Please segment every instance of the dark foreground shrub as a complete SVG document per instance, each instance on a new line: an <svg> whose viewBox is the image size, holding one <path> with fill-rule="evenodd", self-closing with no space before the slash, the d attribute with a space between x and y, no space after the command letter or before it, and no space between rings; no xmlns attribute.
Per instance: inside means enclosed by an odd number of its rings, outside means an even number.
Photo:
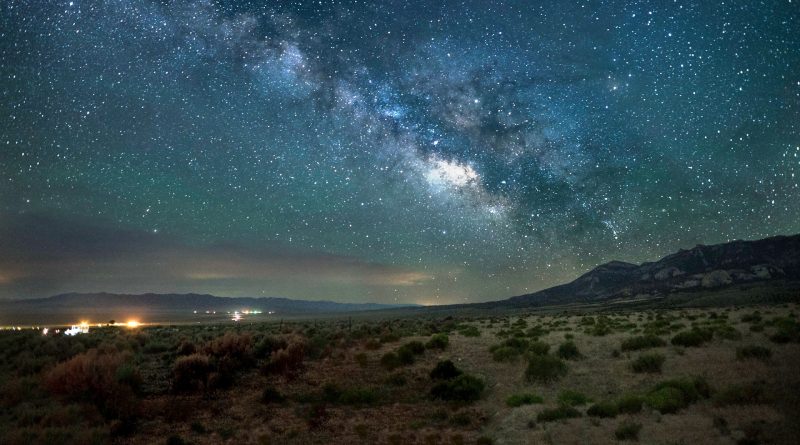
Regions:
<svg viewBox="0 0 800 445"><path fill-rule="evenodd" d="M641 429L642 425L628 420L621 423L615 431L615 436L617 440L638 440L638 436Z"/></svg>
<svg viewBox="0 0 800 445"><path fill-rule="evenodd" d="M642 396L638 395L628 394L620 397L616 402L616 406L619 413L633 414L637 413L641 411L644 400Z"/></svg>
<svg viewBox="0 0 800 445"><path fill-rule="evenodd" d="M616 417L619 411L616 403L606 401L604 402L600 402L591 406L587 411L587 415L593 417L607 418L611 418Z"/></svg>
<svg viewBox="0 0 800 445"><path fill-rule="evenodd" d="M796 342L800 341L800 325L794 320L790 318L781 318L773 321L776 331L769 337L772 342L781 344L783 343Z"/></svg>
<svg viewBox="0 0 800 445"><path fill-rule="evenodd" d="M716 406L739 405L763 403L765 400L763 383L759 382L752 382L754 383L738 384L729 386L721 390L714 395L713 401Z"/></svg>
<svg viewBox="0 0 800 445"><path fill-rule="evenodd" d="M631 362L631 367L634 372L639 373L660 373L665 359L664 355L657 353L653 353L649 354L643 354Z"/></svg>
<svg viewBox="0 0 800 445"><path fill-rule="evenodd" d="M275 403L282 403L286 401L286 399L276 388L272 387L267 387L262 391L261 402L266 404Z"/></svg>
<svg viewBox="0 0 800 445"><path fill-rule="evenodd" d="M447 360L443 361L440 361L433 370L429 374L431 379L438 380L450 380L455 378L462 374L462 371L455 366L451 360Z"/></svg>
<svg viewBox="0 0 800 445"><path fill-rule="evenodd" d="M539 396L532 394L516 394L511 396L506 400L506 404L510 407L518 407L523 405L536 404L543 403L543 398Z"/></svg>
<svg viewBox="0 0 800 445"><path fill-rule="evenodd" d="M580 358L580 354L577 347L575 343L571 341L567 341L559 346L557 353L560 358L570 360Z"/></svg>
<svg viewBox="0 0 800 445"><path fill-rule="evenodd" d="M674 345L688 347L697 347L702 345L702 344L711 340L713 336L711 331L700 329L692 329L692 330L681 332L674 336L670 342Z"/></svg>
<svg viewBox="0 0 800 445"><path fill-rule="evenodd" d="M397 368L401 366L402 364L398 355L394 352L388 352L382 356L380 362L381 366L388 370L392 370Z"/></svg>
<svg viewBox="0 0 800 445"><path fill-rule="evenodd" d="M208 355L195 353L187 356L182 356L177 358L173 366L173 388L180 391L201 388L205 389L207 387L209 375L212 369Z"/></svg>
<svg viewBox="0 0 800 445"><path fill-rule="evenodd" d="M431 390L431 395L433 398L452 401L464 401L466 402L478 400L480 398L485 386L484 382L479 378L466 374L462 374L454 379L436 384Z"/></svg>
<svg viewBox="0 0 800 445"><path fill-rule="evenodd" d="M96 349L91 349L84 353L79 354L64 362L60 363L44 375L44 386L53 394L62 396L73 401L94 403L107 418L129 420L137 416L139 404L136 394L141 379L132 362L132 355L128 353L120 353L116 351L103 351Z"/></svg>
<svg viewBox="0 0 800 445"><path fill-rule="evenodd" d="M569 406L561 406L551 409L547 409L541 412L537 416L537 421L542 422L548 422L571 418L581 417L581 412L574 408Z"/></svg>
<svg viewBox="0 0 800 445"><path fill-rule="evenodd" d="M560 358L549 355L533 355L530 359L525 374L526 379L532 382L547 383L558 379L567 374L567 366Z"/></svg>
<svg viewBox="0 0 800 445"><path fill-rule="evenodd" d="M416 355L424 354L425 349L425 345L418 341L412 341L401 346L397 351L397 356L401 364L405 365L409 365L414 363L416 359Z"/></svg>
<svg viewBox="0 0 800 445"><path fill-rule="evenodd" d="M278 349L271 354L269 360L262 367L263 374L276 374L286 376L292 376L298 372L302 367L306 349L306 341L300 337L292 337L286 341L286 347Z"/></svg>
<svg viewBox="0 0 800 445"><path fill-rule="evenodd" d="M371 388L350 388L348 389L342 390L335 402L344 405L374 405L379 401L380 397L377 391Z"/></svg>
<svg viewBox="0 0 800 445"><path fill-rule="evenodd" d="M762 360L766 361L771 357L772 351L768 348L761 346L755 345L746 346L740 347L736 349L736 358L739 360L750 359L750 358Z"/></svg>
<svg viewBox="0 0 800 445"><path fill-rule="evenodd" d="M492 357L494 361L501 362L509 362L516 361L520 354L518 350L514 348L506 346L501 346L492 349Z"/></svg>
<svg viewBox="0 0 800 445"><path fill-rule="evenodd" d="M541 341L533 341L529 346L529 350L532 354L539 355L544 355L548 353L550 348L550 345Z"/></svg>
<svg viewBox="0 0 800 445"><path fill-rule="evenodd" d="M246 366L253 362L253 347L252 336L249 334L239 334L228 331L224 335L213 340L205 348L207 354L217 358L226 358L227 360L235 362L237 366Z"/></svg>
<svg viewBox="0 0 800 445"><path fill-rule="evenodd" d="M652 335L637 336L629 338L622 342L621 347L621 351L628 351L645 349L666 346L666 342L658 336L650 334Z"/></svg>

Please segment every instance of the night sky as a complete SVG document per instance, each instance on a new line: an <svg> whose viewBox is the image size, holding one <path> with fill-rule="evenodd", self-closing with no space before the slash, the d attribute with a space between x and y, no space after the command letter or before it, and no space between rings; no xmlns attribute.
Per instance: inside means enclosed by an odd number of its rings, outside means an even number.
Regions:
<svg viewBox="0 0 800 445"><path fill-rule="evenodd" d="M691 246L800 232L800 6L797 1L440 1L90 1L4 0L0 5L0 298L40 297L68 291L152 292L199 292L227 296L284 296L293 298L437 304L500 299L563 283L610 259L643 262Z"/></svg>

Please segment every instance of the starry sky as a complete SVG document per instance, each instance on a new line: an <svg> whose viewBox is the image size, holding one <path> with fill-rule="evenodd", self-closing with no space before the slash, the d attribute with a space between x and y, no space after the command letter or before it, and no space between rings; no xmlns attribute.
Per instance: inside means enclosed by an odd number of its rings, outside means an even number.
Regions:
<svg viewBox="0 0 800 445"><path fill-rule="evenodd" d="M641 263L691 246L800 232L800 11L798 0L654 1L611 0L589 1L391 0L379 1L4 0L0 5L0 298L42 297L62 292L200 292L226 296L279 296L340 301L438 304L496 300L563 283L610 259Z"/></svg>

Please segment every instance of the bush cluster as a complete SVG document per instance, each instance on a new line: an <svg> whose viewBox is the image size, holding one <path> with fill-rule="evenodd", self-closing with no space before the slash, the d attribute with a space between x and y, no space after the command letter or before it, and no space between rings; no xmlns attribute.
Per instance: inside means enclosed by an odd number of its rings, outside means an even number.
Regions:
<svg viewBox="0 0 800 445"><path fill-rule="evenodd" d="M631 362L631 367L634 372L639 373L660 373L664 362L665 362L666 358L663 354L655 353L641 355Z"/></svg>
<svg viewBox="0 0 800 445"><path fill-rule="evenodd" d="M638 336L629 338L623 341L621 345L621 351L631 351L666 346L666 341L655 335L650 334L648 335Z"/></svg>
<svg viewBox="0 0 800 445"><path fill-rule="evenodd" d="M567 374L567 365L560 358L549 355L534 355L530 357L525 373L525 377L529 382L548 383L561 378Z"/></svg>
<svg viewBox="0 0 800 445"><path fill-rule="evenodd" d="M433 386L430 393L433 398L451 401L457 401L468 402L478 400L481 396L485 388L485 383L479 378L464 373L453 365L452 361L448 360L439 363L430 373L431 378L440 382Z"/></svg>

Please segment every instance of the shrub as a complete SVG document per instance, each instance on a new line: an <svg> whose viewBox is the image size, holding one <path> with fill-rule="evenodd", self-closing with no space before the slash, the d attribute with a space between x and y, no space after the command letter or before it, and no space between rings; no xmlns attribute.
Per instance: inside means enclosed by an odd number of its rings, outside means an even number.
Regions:
<svg viewBox="0 0 800 445"><path fill-rule="evenodd" d="M64 362L59 363L44 376L44 385L51 393L63 396L71 400L92 402L108 418L127 420L134 418L138 413L138 401L135 394L136 387L141 380L136 369L131 362L133 356L115 351L101 351L97 349L91 349L84 353L79 354Z"/></svg>
<svg viewBox="0 0 800 445"><path fill-rule="evenodd" d="M704 343L711 340L713 335L710 331L701 329L694 328L692 330L680 332L672 338L671 343L674 345L688 347L696 347L700 346Z"/></svg>
<svg viewBox="0 0 800 445"><path fill-rule="evenodd" d="M551 409L544 410L537 415L537 421L542 422L549 422L564 419L581 417L581 413L576 409L572 407L568 406L559 406L559 407Z"/></svg>
<svg viewBox="0 0 800 445"><path fill-rule="evenodd" d="M516 394L511 396L506 400L506 404L510 407L518 407L523 405L536 404L543 403L543 398L539 396L532 394Z"/></svg>
<svg viewBox="0 0 800 445"><path fill-rule="evenodd" d="M736 349L736 357L738 360L751 359L749 358L757 359L765 361L771 357L772 351L768 348L761 346L755 345L746 346L740 347Z"/></svg>
<svg viewBox="0 0 800 445"><path fill-rule="evenodd" d="M182 356L194 354L198 350L195 344L189 341L184 339L179 344L177 350L177 354Z"/></svg>
<svg viewBox="0 0 800 445"><path fill-rule="evenodd" d="M742 334L737 330L733 327L728 325L720 325L722 326L717 326L713 329L714 335L720 338L730 340L739 340L742 338Z"/></svg>
<svg viewBox="0 0 800 445"><path fill-rule="evenodd" d="M355 360L358 365L363 368L367 366L368 362L368 359L367 354L362 352L363 353L357 353L354 357Z"/></svg>
<svg viewBox="0 0 800 445"><path fill-rule="evenodd" d="M180 436L176 435L170 435L166 440L166 445L185 445L186 443Z"/></svg>
<svg viewBox="0 0 800 445"><path fill-rule="evenodd" d="M270 358L271 355L279 350L284 349L288 347L288 343L287 339L280 337L266 336L254 347L254 355L259 358Z"/></svg>
<svg viewBox="0 0 800 445"><path fill-rule="evenodd" d="M286 347L278 349L272 353L269 359L262 367L263 374L276 374L286 376L292 376L302 368L305 355L306 345L305 341L299 337L294 337L286 341Z"/></svg>
<svg viewBox="0 0 800 445"><path fill-rule="evenodd" d="M441 333L437 333L439 334L434 334L426 344L426 348L431 349L438 349L445 350L449 343L449 338L447 334Z"/></svg>
<svg viewBox="0 0 800 445"><path fill-rule="evenodd" d="M385 383L389 385L396 386L405 386L407 382L406 377L402 374L397 373L390 375L385 379Z"/></svg>
<svg viewBox="0 0 800 445"><path fill-rule="evenodd" d="M710 387L703 377L696 377L690 378L681 378L664 381L656 385L656 389L659 389L667 387L673 387L678 389L683 393L685 398L689 403L693 403L703 398L708 398L710 395Z"/></svg>
<svg viewBox="0 0 800 445"><path fill-rule="evenodd" d="M378 402L379 396L375 390L370 388L350 388L342 391L341 392L335 402L345 405L372 405Z"/></svg>
<svg viewBox="0 0 800 445"><path fill-rule="evenodd" d="M664 355L656 353L650 354L643 354L631 362L631 367L634 372L639 373L660 373L665 359Z"/></svg>
<svg viewBox="0 0 800 445"><path fill-rule="evenodd" d="M529 344L528 340L522 338L512 337L497 345L493 345L490 349L491 352L495 361L512 361L516 360L518 356L525 352L529 348Z"/></svg>
<svg viewBox="0 0 800 445"><path fill-rule="evenodd" d="M790 318L774 319L773 324L775 325L776 329L775 333L768 338L775 343L784 343L800 341L800 325L794 320Z"/></svg>
<svg viewBox="0 0 800 445"><path fill-rule="evenodd" d="M658 384L645 398L645 404L657 410L662 413L673 413L703 398L708 398L710 394L710 389L704 379L700 378L683 378L665 381Z"/></svg>
<svg viewBox="0 0 800 445"><path fill-rule="evenodd" d="M213 340L206 346L206 353L214 357L221 358L226 358L239 366L243 366L251 363L253 356L252 338L250 334L237 334L228 330L224 335Z"/></svg>
<svg viewBox="0 0 800 445"><path fill-rule="evenodd" d="M190 390L198 387L207 388L209 375L212 369L210 359L207 355L195 353L187 356L182 356L177 358L173 366L173 387L177 390Z"/></svg>
<svg viewBox="0 0 800 445"><path fill-rule="evenodd" d="M525 372L525 376L528 381L546 383L556 380L567 374L567 366L562 360L557 357L546 355L534 355L529 360L528 366Z"/></svg>
<svg viewBox="0 0 800 445"><path fill-rule="evenodd" d="M747 314L741 317L741 321L743 322L750 323L757 323L761 321L762 319L761 314L757 311L753 312L755 313Z"/></svg>
<svg viewBox="0 0 800 445"><path fill-rule="evenodd" d="M481 334L480 330L477 327L473 326L467 326L459 331L459 332L462 336L469 337L479 337Z"/></svg>
<svg viewBox="0 0 800 445"><path fill-rule="evenodd" d="M141 350L146 354L157 354L162 353L171 349L170 346L165 343L157 341L148 341Z"/></svg>
<svg viewBox="0 0 800 445"><path fill-rule="evenodd" d="M611 333L612 331L611 327L604 323L599 323L590 327L586 332L587 334L595 336L604 336Z"/></svg>
<svg viewBox="0 0 800 445"><path fill-rule="evenodd" d="M616 417L619 411L617 404L611 402L605 401L607 402L600 402L591 406L587 411L587 415L593 417L607 418L611 418Z"/></svg>
<svg viewBox="0 0 800 445"><path fill-rule="evenodd" d="M713 400L714 404L718 406L734 405L753 404L765 402L764 393L764 385L758 381L753 383L738 385L732 385L719 391L714 395Z"/></svg>
<svg viewBox="0 0 800 445"><path fill-rule="evenodd" d="M652 408L657 410L663 414L670 413L674 413L689 405L684 399L683 394L679 389L672 387L666 387L651 392L646 396L645 403Z"/></svg>
<svg viewBox="0 0 800 445"><path fill-rule="evenodd" d="M415 363L416 357L414 356L424 353L425 347L421 342L417 341L412 341L401 346L396 352L399 362L404 365L409 365Z"/></svg>
<svg viewBox="0 0 800 445"><path fill-rule="evenodd" d="M563 405L570 406L578 406L583 405L589 402L589 399L583 394L576 391L570 390L562 390L558 396L558 402Z"/></svg>
<svg viewBox="0 0 800 445"><path fill-rule="evenodd" d="M666 341L655 335L650 334L648 335L638 336L629 338L622 342L621 347L621 351L628 351L645 349L666 346Z"/></svg>
<svg viewBox="0 0 800 445"><path fill-rule="evenodd" d="M502 346L495 348L492 352L492 357L494 361L501 362L508 362L515 361L519 357L520 353L519 351L511 347L507 346Z"/></svg>
<svg viewBox="0 0 800 445"><path fill-rule="evenodd" d="M538 355L544 355L548 353L550 348L549 344L539 341L535 341L530 344L529 349L531 353Z"/></svg>
<svg viewBox="0 0 800 445"><path fill-rule="evenodd" d="M392 370L402 365L402 363L398 355L394 352L388 352L382 356L380 362L381 366L388 370Z"/></svg>
<svg viewBox="0 0 800 445"><path fill-rule="evenodd" d="M455 378L462 374L462 371L455 366L451 360L446 360L438 362L435 368L429 374L431 379L438 380L450 380Z"/></svg>
<svg viewBox="0 0 800 445"><path fill-rule="evenodd" d="M408 351L415 355L420 355L424 353L425 349L425 345L418 341L412 341L403 345L398 349L398 353L402 351Z"/></svg>
<svg viewBox="0 0 800 445"><path fill-rule="evenodd" d="M275 403L283 403L286 399L276 388L269 386L262 391L261 402L266 404Z"/></svg>
<svg viewBox="0 0 800 445"><path fill-rule="evenodd" d="M616 406L619 413L633 414L637 413L641 411L644 400L643 396L635 395L624 395L616 401Z"/></svg>
<svg viewBox="0 0 800 445"><path fill-rule="evenodd" d="M577 347L575 343L571 341L568 341L561 344L558 349L557 353L559 357L569 360L579 358L580 354Z"/></svg>
<svg viewBox="0 0 800 445"><path fill-rule="evenodd" d="M484 382L479 378L466 374L462 374L454 379L436 384L431 390L431 395L435 398L444 400L459 401L466 401L464 402L474 401L479 399L485 387Z"/></svg>
<svg viewBox="0 0 800 445"><path fill-rule="evenodd" d="M638 435L643 425L629 421L623 421L617 428L615 431L615 437L619 440L638 440Z"/></svg>

